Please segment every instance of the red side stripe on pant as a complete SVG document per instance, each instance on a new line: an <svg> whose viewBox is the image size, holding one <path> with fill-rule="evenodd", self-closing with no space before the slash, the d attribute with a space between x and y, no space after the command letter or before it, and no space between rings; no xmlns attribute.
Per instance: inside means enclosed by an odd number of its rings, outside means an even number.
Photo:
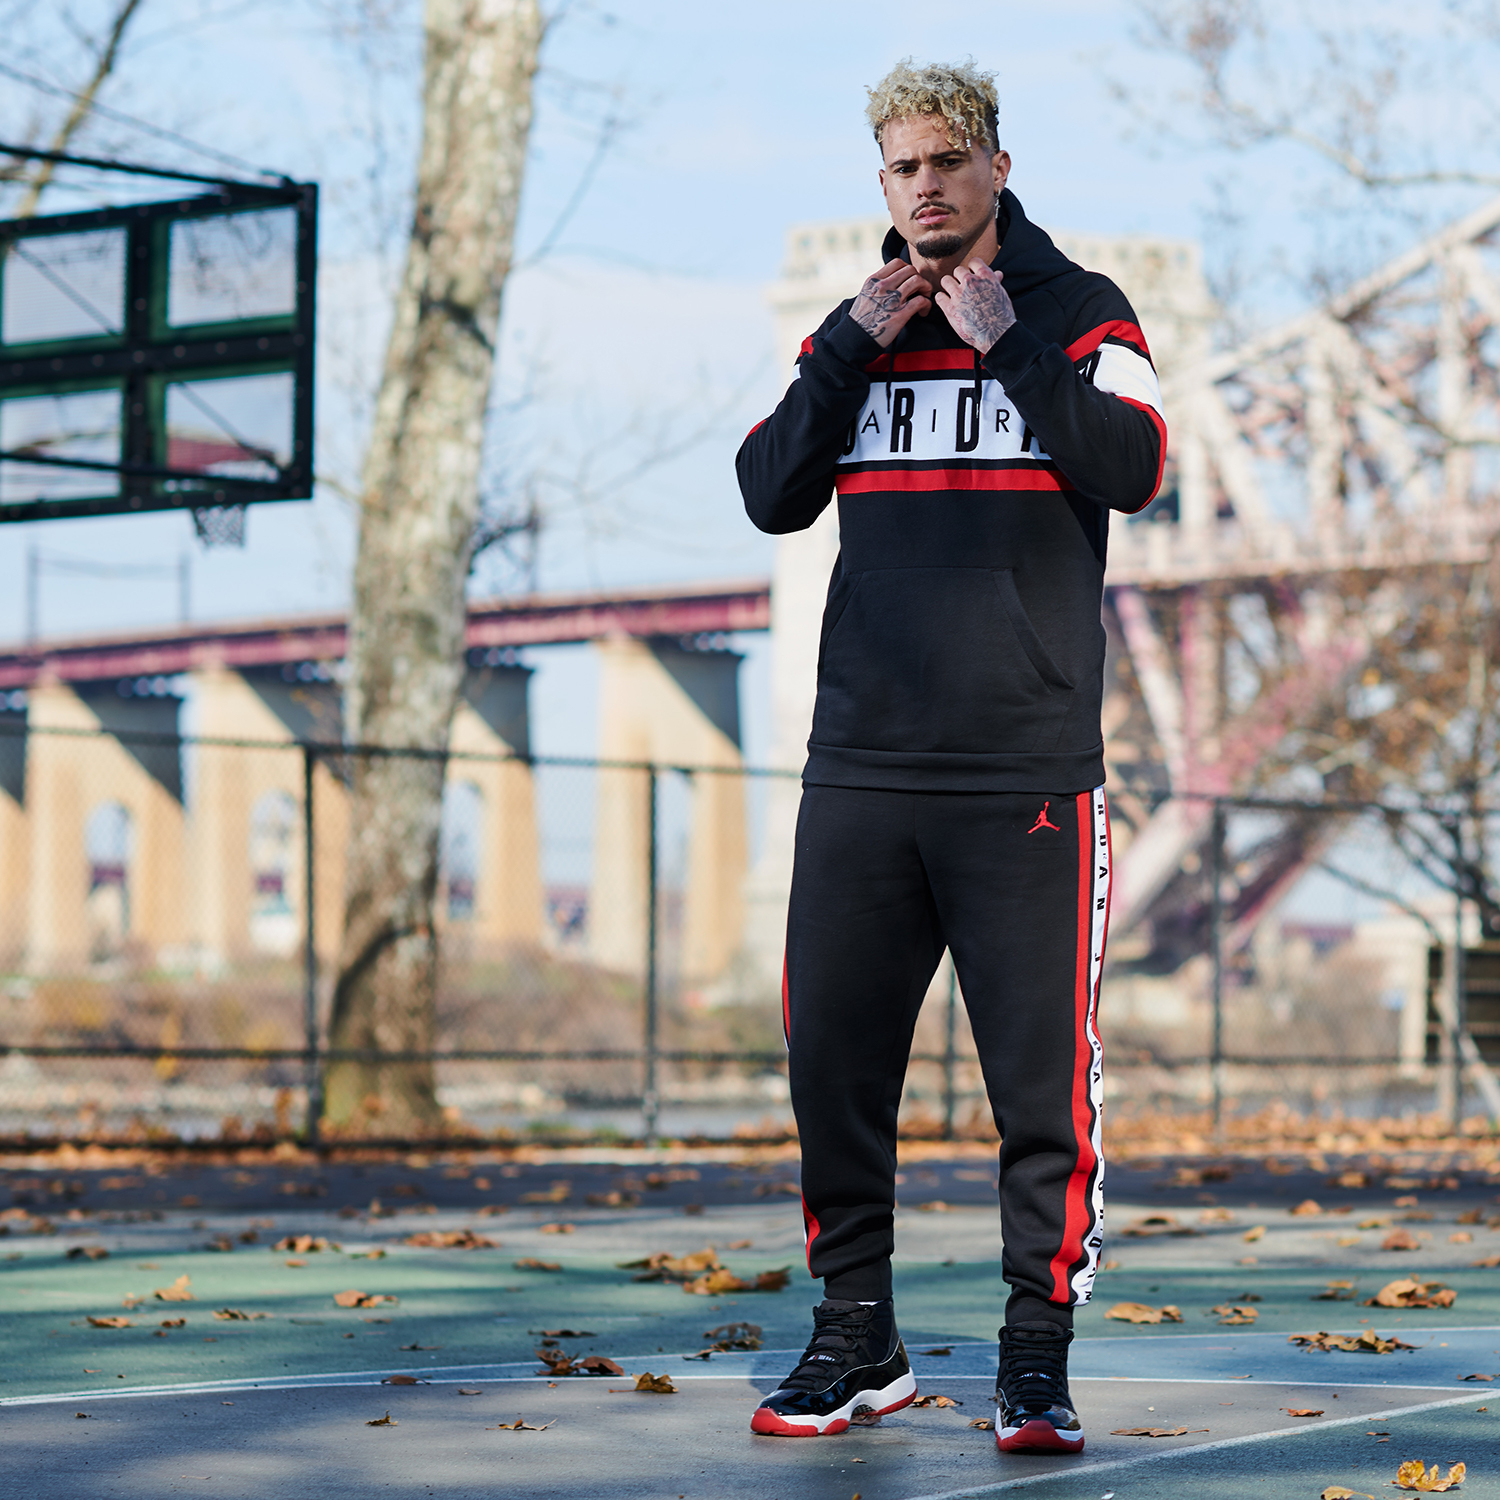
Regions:
<svg viewBox="0 0 1500 1500"><path fill-rule="evenodd" d="M782 990L784 1036L788 1049L790 1044L789 988L788 960L784 951Z"/></svg>
<svg viewBox="0 0 1500 1500"><path fill-rule="evenodd" d="M801 1200L805 1231L806 1256L810 1273L812 1272L811 1261L811 1256L813 1244L820 1231L820 1226L819 1222L809 1209L804 1195Z"/></svg>
<svg viewBox="0 0 1500 1500"><path fill-rule="evenodd" d="M1091 792L1075 796L1075 812L1079 839L1077 942L1075 990L1075 1051L1072 1096L1072 1110L1077 1156L1066 1190L1064 1235L1050 1267L1054 1280L1051 1300L1065 1304L1071 1301L1069 1271L1083 1257L1083 1239L1089 1219L1088 1182L1096 1164L1092 1140L1088 1087L1090 1056L1087 1030L1091 1000L1091 952L1093 869L1093 813Z"/></svg>

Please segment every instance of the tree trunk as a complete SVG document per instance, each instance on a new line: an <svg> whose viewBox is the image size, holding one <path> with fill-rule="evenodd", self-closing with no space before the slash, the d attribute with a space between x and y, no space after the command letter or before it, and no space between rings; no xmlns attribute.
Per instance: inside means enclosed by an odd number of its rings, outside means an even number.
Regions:
<svg viewBox="0 0 1500 1500"><path fill-rule="evenodd" d="M464 672L465 589L478 504L478 477L503 287L509 267L532 113L532 85L543 28L537 0L427 0L423 138L411 238L366 459L349 641L345 737L350 744L427 751L425 756L351 756L351 829L344 932L330 1033L331 1048L421 1053L434 1044L438 948L434 914L446 748ZM333 1133L423 1134L441 1121L429 1062L331 1063L325 1078L324 1122Z"/></svg>

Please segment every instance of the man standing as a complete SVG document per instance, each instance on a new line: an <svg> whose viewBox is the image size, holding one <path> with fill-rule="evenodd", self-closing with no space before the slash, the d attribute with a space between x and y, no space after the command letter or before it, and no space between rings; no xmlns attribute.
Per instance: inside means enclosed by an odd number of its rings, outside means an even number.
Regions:
<svg viewBox="0 0 1500 1500"><path fill-rule="evenodd" d="M826 1283L806 1355L751 1419L759 1434L841 1433L858 1414L899 1410L917 1394L890 1301L897 1113L916 1015L945 947L953 953L999 1134L1004 1278L1010 1289L1000 1341L997 1438L1001 1451L1082 1450L1084 1438L1066 1383L1073 1308L1089 1300L1102 1236L1101 1057L1094 1016L1108 911L1110 858L1100 715L1105 638L1100 616L1109 509L1138 512L1157 492L1167 440L1155 370L1130 305L1111 281L1068 262L1006 188L1011 159L999 149L993 77L968 65L912 68L906 60L871 92L867 114L884 159L880 179L892 219L883 266L806 341L785 399L743 443L736 465L748 515L765 532L808 528L837 491L842 541L821 630L817 696L797 830L783 993L792 1096L801 1139L809 1270Z"/></svg>

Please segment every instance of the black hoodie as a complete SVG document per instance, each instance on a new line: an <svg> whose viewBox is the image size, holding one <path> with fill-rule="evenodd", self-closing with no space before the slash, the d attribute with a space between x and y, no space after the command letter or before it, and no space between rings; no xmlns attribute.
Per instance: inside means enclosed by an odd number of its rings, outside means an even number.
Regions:
<svg viewBox="0 0 1500 1500"><path fill-rule="evenodd" d="M997 259L1019 319L982 358L956 335L939 309L911 320L890 349L881 349L840 304L802 347L795 378L775 412L747 435L736 461L747 513L761 530L779 535L809 527L838 490L841 545L823 617L816 703L804 780L817 784L909 790L1079 792L1104 782L1100 715L1105 638L1100 616L1109 509L1137 512L1154 498L1167 441L1155 371L1132 308L1114 283L1067 260L1007 189L1001 197ZM907 249L894 229L883 246L886 260Z"/></svg>

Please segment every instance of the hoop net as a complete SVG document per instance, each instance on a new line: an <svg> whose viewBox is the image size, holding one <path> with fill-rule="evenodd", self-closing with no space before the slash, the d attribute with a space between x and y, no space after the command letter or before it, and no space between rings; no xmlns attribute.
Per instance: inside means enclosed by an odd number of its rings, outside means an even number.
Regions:
<svg viewBox="0 0 1500 1500"><path fill-rule="evenodd" d="M245 543L246 504L230 504L192 508L191 513L197 537L206 550L218 547L243 547Z"/></svg>

